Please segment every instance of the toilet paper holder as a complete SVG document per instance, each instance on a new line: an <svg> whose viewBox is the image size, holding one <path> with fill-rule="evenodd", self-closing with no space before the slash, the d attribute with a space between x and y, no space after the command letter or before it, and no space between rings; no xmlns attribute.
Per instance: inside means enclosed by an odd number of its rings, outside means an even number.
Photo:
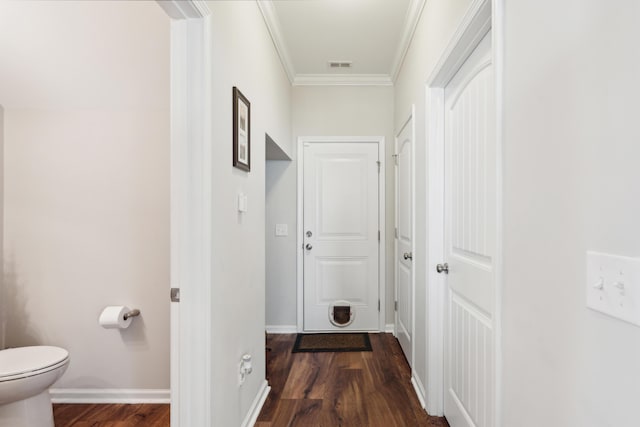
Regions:
<svg viewBox="0 0 640 427"><path fill-rule="evenodd" d="M136 317L140 315L141 314L139 309L134 309L124 314L124 320L127 320L132 317Z"/></svg>

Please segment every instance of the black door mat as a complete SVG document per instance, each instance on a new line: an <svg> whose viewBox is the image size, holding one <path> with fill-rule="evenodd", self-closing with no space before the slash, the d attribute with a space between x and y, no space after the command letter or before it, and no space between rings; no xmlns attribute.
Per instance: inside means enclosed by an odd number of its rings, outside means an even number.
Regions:
<svg viewBox="0 0 640 427"><path fill-rule="evenodd" d="M372 351L371 344L368 333L327 333L325 334L298 334L292 351L293 353L306 352L353 352Z"/></svg>

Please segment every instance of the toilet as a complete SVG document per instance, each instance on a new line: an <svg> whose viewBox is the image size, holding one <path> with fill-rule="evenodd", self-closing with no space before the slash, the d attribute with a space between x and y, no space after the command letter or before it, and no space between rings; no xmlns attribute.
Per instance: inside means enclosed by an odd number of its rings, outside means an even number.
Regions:
<svg viewBox="0 0 640 427"><path fill-rule="evenodd" d="M33 346L0 350L0 427L54 427L51 399L49 395L49 387L65 373L69 362L69 354L67 350L58 347L48 346Z"/></svg>

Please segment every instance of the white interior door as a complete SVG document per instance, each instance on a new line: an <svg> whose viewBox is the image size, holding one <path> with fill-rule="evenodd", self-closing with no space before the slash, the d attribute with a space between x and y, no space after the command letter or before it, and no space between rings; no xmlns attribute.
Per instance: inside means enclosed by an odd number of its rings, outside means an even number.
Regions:
<svg viewBox="0 0 640 427"><path fill-rule="evenodd" d="M396 139L396 243L395 247L396 287L396 334L408 362L412 367L413 352L412 348L413 340L414 287L413 258L413 162L414 121L413 116L404 126Z"/></svg>
<svg viewBox="0 0 640 427"><path fill-rule="evenodd" d="M303 179L303 237L304 319L303 326L305 331L378 330L379 273L378 144L373 142L304 142L303 149L304 172ZM331 311L334 306L348 306L351 313L349 322L345 324L335 324Z"/></svg>
<svg viewBox="0 0 640 427"><path fill-rule="evenodd" d="M488 33L445 88L445 260L448 265L447 285L448 289L445 323L445 415L452 427L491 427L494 422L494 292L497 218L496 205L496 148L494 82L491 54L491 33Z"/></svg>

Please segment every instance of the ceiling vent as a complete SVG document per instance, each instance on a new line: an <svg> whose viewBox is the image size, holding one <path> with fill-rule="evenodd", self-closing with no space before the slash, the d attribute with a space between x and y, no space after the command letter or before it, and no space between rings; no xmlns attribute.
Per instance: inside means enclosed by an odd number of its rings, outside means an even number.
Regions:
<svg viewBox="0 0 640 427"><path fill-rule="evenodd" d="M329 67L332 68L351 68L352 66L352 62L350 61L329 61Z"/></svg>

